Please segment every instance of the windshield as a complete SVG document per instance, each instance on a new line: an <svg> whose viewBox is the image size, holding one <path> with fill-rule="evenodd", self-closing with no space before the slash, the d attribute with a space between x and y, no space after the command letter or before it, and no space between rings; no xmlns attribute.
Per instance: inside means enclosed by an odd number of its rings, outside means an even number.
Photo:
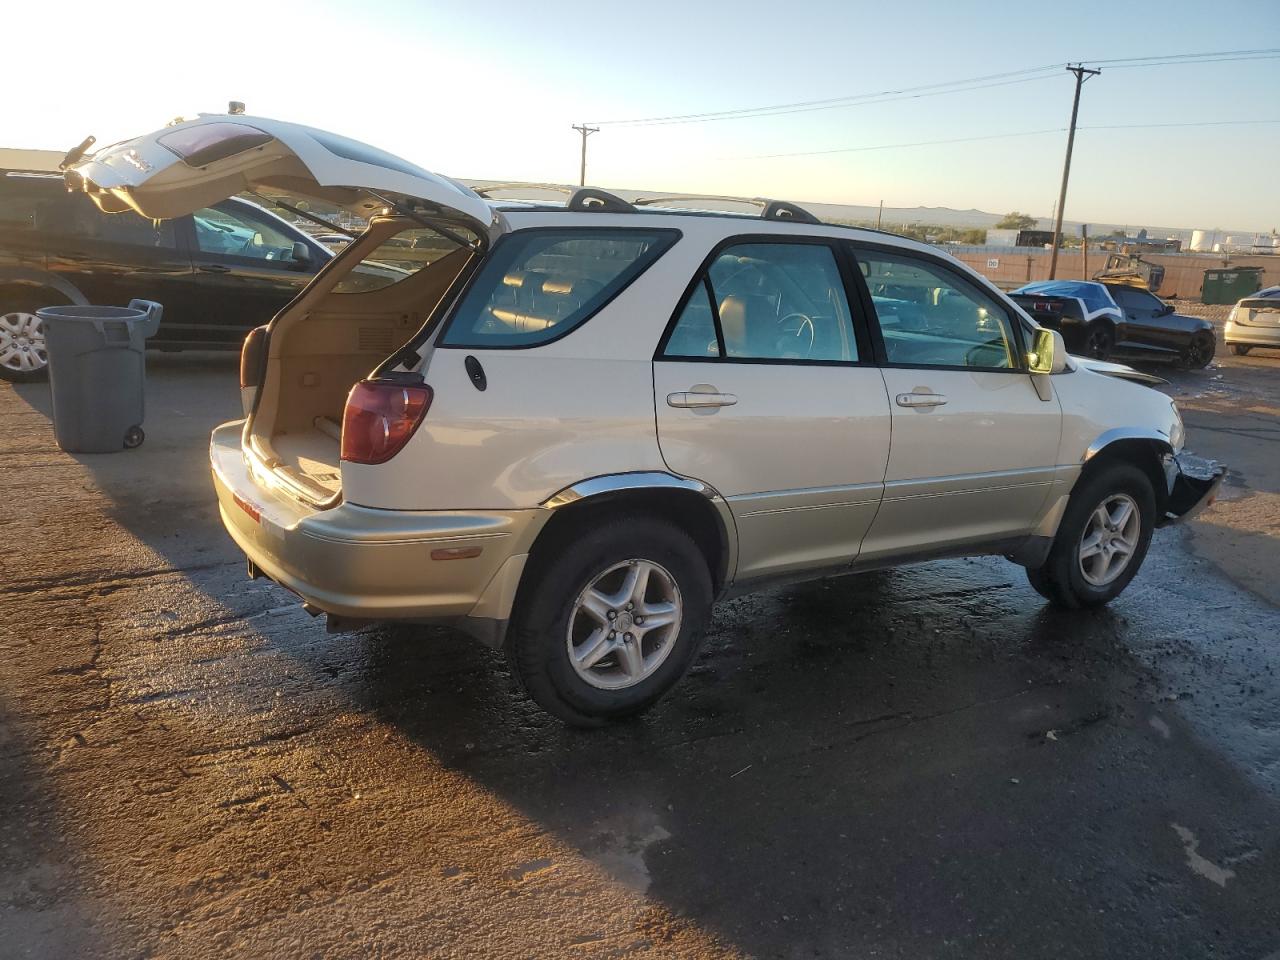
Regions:
<svg viewBox="0 0 1280 960"><path fill-rule="evenodd" d="M409 278L425 267L464 247L459 243L428 227L416 226L399 231L388 237L367 253L333 289L334 293L359 293L385 288ZM478 243L480 238L464 227L450 226L449 230L467 244Z"/></svg>

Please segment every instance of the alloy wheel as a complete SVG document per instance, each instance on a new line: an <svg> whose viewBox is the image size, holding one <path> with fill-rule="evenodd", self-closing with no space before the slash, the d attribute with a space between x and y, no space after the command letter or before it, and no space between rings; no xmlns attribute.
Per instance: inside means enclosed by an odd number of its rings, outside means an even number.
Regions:
<svg viewBox="0 0 1280 960"><path fill-rule="evenodd" d="M1104 587L1112 583L1125 571L1137 549L1141 532L1141 515L1136 501L1127 494L1117 493L1109 496L1096 507L1085 526L1078 548L1078 562L1081 574L1087 582L1096 587Z"/></svg>
<svg viewBox="0 0 1280 960"><path fill-rule="evenodd" d="M1194 337L1186 349L1186 362L1187 366L1198 369L1206 366L1212 357L1212 345L1207 338Z"/></svg>
<svg viewBox="0 0 1280 960"><path fill-rule="evenodd" d="M1106 360L1110 354L1111 346L1111 337L1109 332L1103 325L1098 325L1089 331L1086 343L1086 354L1093 359Z"/></svg>
<svg viewBox="0 0 1280 960"><path fill-rule="evenodd" d="M619 690L634 686L654 674L670 655L680 631L682 616L682 599L674 577L661 564L641 559L631 559L612 566L594 577L577 597L569 617L566 642L571 665L581 679L598 689Z"/></svg>
<svg viewBox="0 0 1280 960"><path fill-rule="evenodd" d="M48 363L46 343L41 321L35 314L22 311L12 311L0 315L0 367L20 373L33 373L43 369Z"/></svg>

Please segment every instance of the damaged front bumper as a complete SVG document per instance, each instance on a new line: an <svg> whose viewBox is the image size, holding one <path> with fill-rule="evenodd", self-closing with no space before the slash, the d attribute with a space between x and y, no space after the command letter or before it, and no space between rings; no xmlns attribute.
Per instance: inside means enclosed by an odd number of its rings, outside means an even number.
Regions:
<svg viewBox="0 0 1280 960"><path fill-rule="evenodd" d="M1164 463L1168 492L1164 516L1156 526L1163 526L1191 519L1214 502L1226 473L1226 467L1216 461L1206 460L1183 453L1166 457Z"/></svg>

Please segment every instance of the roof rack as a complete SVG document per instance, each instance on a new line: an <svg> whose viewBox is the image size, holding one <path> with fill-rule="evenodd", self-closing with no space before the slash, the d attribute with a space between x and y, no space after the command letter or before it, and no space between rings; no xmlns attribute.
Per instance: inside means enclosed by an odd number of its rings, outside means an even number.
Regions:
<svg viewBox="0 0 1280 960"><path fill-rule="evenodd" d="M638 212L637 208L657 205L676 204L699 200L749 205L760 208L760 219L812 224L822 224L821 220L809 211L791 202L764 198L745 198L710 194L702 195L694 194L642 197L629 202L609 192L594 187L573 187L557 184L518 182L496 182L473 187L474 192L489 200L493 193L517 190L544 191L567 194L566 209L573 211L592 211L617 213Z"/></svg>
<svg viewBox="0 0 1280 960"><path fill-rule="evenodd" d="M489 183L471 188L477 194L488 199L493 192L506 191L521 189L556 192L557 193L569 193L576 189L560 184L520 182L519 181Z"/></svg>
<svg viewBox="0 0 1280 960"><path fill-rule="evenodd" d="M483 185L472 189L487 200L493 192L525 189L570 194L566 204L566 209L574 211L603 212L636 212L634 206L621 198L601 189L590 187L571 187L563 185L516 182L504 182Z"/></svg>
<svg viewBox="0 0 1280 960"><path fill-rule="evenodd" d="M635 206L619 197L606 191L595 188L583 187L574 190L566 205L567 209L577 211L593 211L618 213L629 212L636 212Z"/></svg>
<svg viewBox="0 0 1280 960"><path fill-rule="evenodd" d="M819 224L823 222L810 212L795 204L785 201L762 198L745 198L716 195L680 195L676 196L639 198L633 201L635 207L693 200L698 200L745 204L761 208L760 218L764 219L814 224Z"/></svg>

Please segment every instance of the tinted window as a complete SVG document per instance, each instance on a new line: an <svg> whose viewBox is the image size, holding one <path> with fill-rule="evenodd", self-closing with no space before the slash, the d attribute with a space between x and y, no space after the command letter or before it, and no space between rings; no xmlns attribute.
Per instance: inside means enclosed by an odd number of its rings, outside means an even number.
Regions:
<svg viewBox="0 0 1280 960"><path fill-rule="evenodd" d="M171 248L176 247L173 220L152 221L131 211L109 214L101 213L84 194L64 193L59 195L38 199L33 213L36 230L55 236L71 237L129 246L159 248Z"/></svg>
<svg viewBox="0 0 1280 960"><path fill-rule="evenodd" d="M1117 285L1110 287L1110 291L1117 304L1127 310L1154 312L1163 309L1163 302L1153 295L1146 291Z"/></svg>
<svg viewBox="0 0 1280 960"><path fill-rule="evenodd" d="M159 137L158 142L181 159L190 167L197 168L262 145L272 140L271 135L246 124L234 122L216 122L174 130Z"/></svg>
<svg viewBox="0 0 1280 960"><path fill-rule="evenodd" d="M570 331L583 322L654 262L678 238L674 230L596 229L573 230L528 230L511 234L494 248L442 335L441 343L450 346L525 346L545 342Z"/></svg>
<svg viewBox="0 0 1280 960"><path fill-rule="evenodd" d="M716 320L708 287L705 281L698 284L682 312L668 340L664 353L667 357L701 358L720 356L716 327Z"/></svg>
<svg viewBox="0 0 1280 960"><path fill-rule="evenodd" d="M431 176L428 172L396 156L358 141L323 131L313 130L308 131L314 139L332 153L345 159L383 167L413 176L426 178Z"/></svg>
<svg viewBox="0 0 1280 960"><path fill-rule="evenodd" d="M848 301L833 250L824 244L794 243L745 243L731 246L717 256L674 327L663 354L669 357L718 356L717 340L723 344L725 358L806 361L856 361L858 357Z"/></svg>
<svg viewBox="0 0 1280 960"><path fill-rule="evenodd" d="M875 306L888 362L896 364L991 369L1008 369L1018 367L1016 347L1009 316L1002 306L957 272L933 262L904 255L859 250L856 254Z"/></svg>
<svg viewBox="0 0 1280 960"><path fill-rule="evenodd" d="M35 227L36 211L41 203L59 200L66 191L61 177L26 176L9 174L0 178L0 228L9 229Z"/></svg>
<svg viewBox="0 0 1280 960"><path fill-rule="evenodd" d="M198 210L192 216L197 247L203 253L215 257L237 257L293 265L293 249L296 238L266 217L258 217L251 212L230 204L221 204L214 207Z"/></svg>

